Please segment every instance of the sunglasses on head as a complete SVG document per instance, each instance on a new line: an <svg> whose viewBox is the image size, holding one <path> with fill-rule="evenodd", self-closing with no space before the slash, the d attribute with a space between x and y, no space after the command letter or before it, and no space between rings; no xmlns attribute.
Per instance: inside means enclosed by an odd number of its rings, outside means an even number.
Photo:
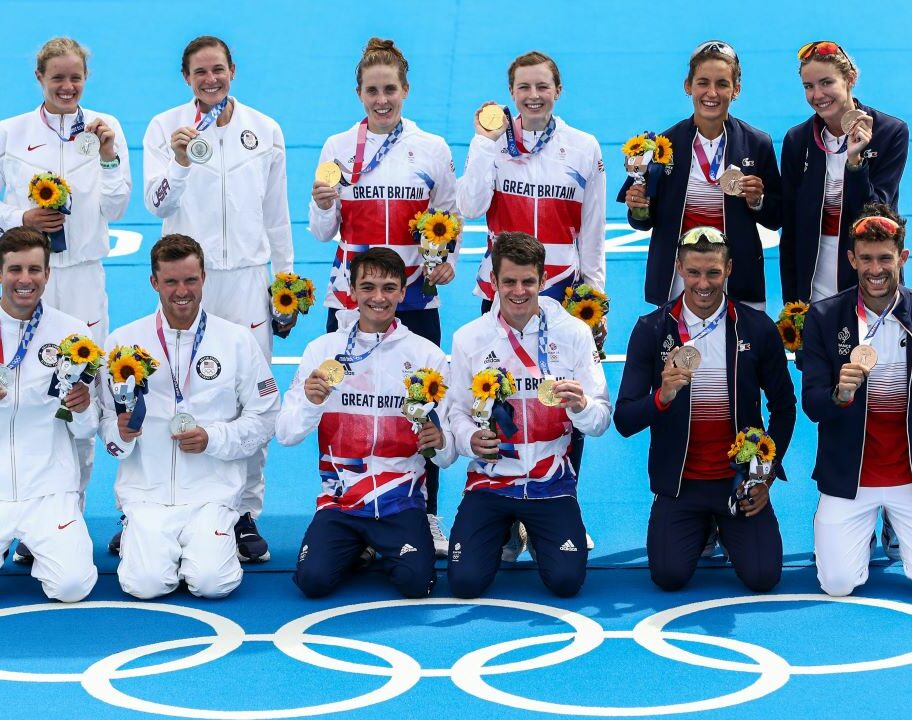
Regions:
<svg viewBox="0 0 912 720"><path fill-rule="evenodd" d="M816 55L823 57L831 55L841 55L848 59L848 55L841 47L841 46L833 41L826 40L822 41L817 41L806 44L799 49L797 56L799 60L807 60Z"/></svg>
<svg viewBox="0 0 912 720"><path fill-rule="evenodd" d="M711 40L700 44L693 52L690 59L692 59L702 54L713 52L722 54L732 58L735 62L739 62L738 57L733 47L723 41L715 40Z"/></svg>
<svg viewBox="0 0 912 720"><path fill-rule="evenodd" d="M889 218L880 216L868 216L857 220L852 226L852 231L856 236L870 231L872 227L877 227L893 235L897 233L900 227L898 223Z"/></svg>
<svg viewBox="0 0 912 720"><path fill-rule="evenodd" d="M681 247L697 244L701 239L705 238L709 243L714 244L728 245L727 239L723 233L714 227L709 227L703 226L694 228L688 231L680 238L679 245Z"/></svg>

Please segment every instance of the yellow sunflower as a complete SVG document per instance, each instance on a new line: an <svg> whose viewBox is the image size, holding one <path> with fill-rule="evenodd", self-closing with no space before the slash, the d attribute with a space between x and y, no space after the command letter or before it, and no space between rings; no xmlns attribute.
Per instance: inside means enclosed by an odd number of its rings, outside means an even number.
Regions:
<svg viewBox="0 0 912 720"><path fill-rule="evenodd" d="M438 402L444 398L447 388L444 383L442 375L438 372L432 369L425 369L425 374L423 382L424 390L429 401Z"/></svg>
<svg viewBox="0 0 912 720"><path fill-rule="evenodd" d="M418 211L414 216L409 222L409 228L411 232L415 231L423 215L423 211Z"/></svg>
<svg viewBox="0 0 912 720"><path fill-rule="evenodd" d="M422 231L425 238L438 245L446 243L454 239L458 231L458 226L454 219L440 212L436 212L428 218Z"/></svg>
<svg viewBox="0 0 912 720"><path fill-rule="evenodd" d="M774 441L768 436L764 436L757 444L757 457L763 462L771 462L775 458L776 448Z"/></svg>
<svg viewBox="0 0 912 720"><path fill-rule="evenodd" d="M286 283L291 283L296 282L299 278L295 273L281 272L277 272L275 278L275 279L281 282Z"/></svg>
<svg viewBox="0 0 912 720"><path fill-rule="evenodd" d="M285 314L292 314L298 305L298 300L294 293L287 289L283 289L273 294L273 306L278 313Z"/></svg>
<svg viewBox="0 0 912 720"><path fill-rule="evenodd" d="M728 453L728 458L734 458L740 451L745 443L746 439L744 432L739 432L736 437L734 444L732 444Z"/></svg>
<svg viewBox="0 0 912 720"><path fill-rule="evenodd" d="M585 322L590 327L596 327L601 321L604 314L601 304L594 300L585 299L578 302L574 309L574 315Z"/></svg>
<svg viewBox="0 0 912 720"><path fill-rule="evenodd" d="M646 140L644 135L636 135L625 142L621 149L623 154L628 157L632 157L641 155L644 153Z"/></svg>
<svg viewBox="0 0 912 720"><path fill-rule="evenodd" d="M656 148L653 157L653 161L658 163L665 164L669 163L672 158L672 146L670 140L666 137L662 135L658 135L655 140Z"/></svg>
<svg viewBox="0 0 912 720"><path fill-rule="evenodd" d="M103 350L90 339L85 336L74 341L70 348L70 355L76 363L94 363L103 355Z"/></svg>
<svg viewBox="0 0 912 720"><path fill-rule="evenodd" d="M61 206L64 200L62 194L60 186L56 183L47 179L39 179L31 185L30 192L30 196L34 203L42 208L56 208Z"/></svg>
<svg viewBox="0 0 912 720"><path fill-rule="evenodd" d="M133 376L138 386L146 379L146 372L144 364L130 355L124 355L112 360L109 364L109 371L114 382L119 383L125 382L128 377Z"/></svg>
<svg viewBox="0 0 912 720"><path fill-rule="evenodd" d="M777 328L782 339L784 345L786 349L793 352L797 350L801 347L801 337L799 332L790 318L791 317L787 317L777 323Z"/></svg>
<svg viewBox="0 0 912 720"><path fill-rule="evenodd" d="M496 375L488 371L482 371L474 376L471 389L474 397L483 399L494 398L500 388Z"/></svg>
<svg viewBox="0 0 912 720"><path fill-rule="evenodd" d="M798 301L786 303L783 309L783 314L789 316L803 315L808 312L809 306L805 303Z"/></svg>
<svg viewBox="0 0 912 720"><path fill-rule="evenodd" d="M515 379L513 375L509 371L505 371L505 376L509 384L510 391L508 395L517 393L517 388Z"/></svg>

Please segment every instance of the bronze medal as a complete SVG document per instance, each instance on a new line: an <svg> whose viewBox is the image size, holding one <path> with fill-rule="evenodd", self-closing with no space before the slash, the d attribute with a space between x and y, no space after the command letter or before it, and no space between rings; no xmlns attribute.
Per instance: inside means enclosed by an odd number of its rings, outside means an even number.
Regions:
<svg viewBox="0 0 912 720"><path fill-rule="evenodd" d="M344 377L344 366L338 361L334 359L327 359L318 367L327 377L327 381L330 386L334 387L340 384Z"/></svg>
<svg viewBox="0 0 912 720"><path fill-rule="evenodd" d="M875 366L877 362L877 351L870 345L859 345L852 349L850 356L850 362L860 365L870 372Z"/></svg>
<svg viewBox="0 0 912 720"><path fill-rule="evenodd" d="M731 167L723 173L719 179L719 182L722 190L726 195L739 196L742 194L741 183L745 175L736 167Z"/></svg>
<svg viewBox="0 0 912 720"><path fill-rule="evenodd" d="M689 345L684 345L675 356L673 363L675 367L688 369L695 371L700 367L702 360L700 352L696 347Z"/></svg>
<svg viewBox="0 0 912 720"><path fill-rule="evenodd" d="M856 109L846 111L841 120L841 128L844 134L848 134L859 119L867 115L864 111Z"/></svg>

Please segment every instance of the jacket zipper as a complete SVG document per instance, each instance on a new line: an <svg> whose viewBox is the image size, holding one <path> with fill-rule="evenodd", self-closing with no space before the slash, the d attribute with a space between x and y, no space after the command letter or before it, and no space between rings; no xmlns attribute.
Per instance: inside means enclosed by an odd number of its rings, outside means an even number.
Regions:
<svg viewBox="0 0 912 720"><path fill-rule="evenodd" d="M59 152L60 160L59 166L60 168L60 176L65 178L64 169L64 144L62 141L60 144L60 154ZM59 127L60 125L60 131L59 133L62 138L64 130L64 115L61 113Z"/></svg>
<svg viewBox="0 0 912 720"><path fill-rule="evenodd" d="M227 210L226 187L225 158L223 142L223 138L219 138L220 156L221 191L222 199L222 223L223 245L223 263L227 270L228 254L227 229Z"/></svg>
<svg viewBox="0 0 912 720"><path fill-rule="evenodd" d="M827 172L825 171L824 175L818 225L818 233L817 246L808 300L810 301L813 291L814 281L816 277L821 245L820 240L822 233L822 221L826 199L826 184ZM839 243L839 233L837 233L837 244L836 251L837 255L836 272L836 287L838 292ZM844 178L843 181L843 190L840 194L840 227L842 217L844 193ZM806 163L808 159L808 150L806 150ZM823 160L826 162L826 155ZM794 298L795 301L800 298Z"/></svg>
<svg viewBox="0 0 912 720"><path fill-rule="evenodd" d="M18 493L17 476L15 459L16 455L15 448L15 421L18 409L20 392L20 378L22 366L20 362L15 371L15 397L10 425L10 437L12 480L12 487L13 495L12 499L14 502L18 500ZM25 323L20 320L19 327L19 343L21 343L24 332Z"/></svg>
<svg viewBox="0 0 912 720"><path fill-rule="evenodd" d="M176 505L176 465L178 445L178 440L172 440L172 455L171 478L171 505ZM175 366L173 370L175 379L180 377L180 357L179 359L180 348L181 330L176 330L175 353ZM175 397L175 415L178 411L177 401Z"/></svg>
<svg viewBox="0 0 912 720"><path fill-rule="evenodd" d="M379 503L379 498L377 494L376 476L373 472L371 476L374 492L374 512L375 520L380 520ZM373 430L371 451L369 457L374 457L377 439L378 429L378 417L376 413L373 413ZM379 368L377 366L379 356L383 351L383 347L377 347L374 361L373 361L375 374ZM378 344L382 344L382 335L377 332Z"/></svg>
<svg viewBox="0 0 912 720"><path fill-rule="evenodd" d="M681 237L686 208L687 190L687 186L685 186L685 200L682 206L677 237ZM672 299L671 295L674 287L675 279L675 269L673 264L672 269L671 278L666 295L668 301ZM693 144L697 137L698 130L695 130L692 138L691 139L691 148ZM724 225L724 196L723 198L723 227ZM688 178L687 183L689 186L689 174L690 170L688 170ZM691 157L691 165L693 161L693 154ZM725 131L723 125L723 135Z"/></svg>
<svg viewBox="0 0 912 720"><path fill-rule="evenodd" d="M682 459L677 489L675 497L679 497L681 490L683 477L683 473L686 463L687 449L689 446L691 424L692 406L692 393L688 400L688 414L687 433L685 445L685 451L684 458ZM674 319L674 316L669 313L669 316Z"/></svg>

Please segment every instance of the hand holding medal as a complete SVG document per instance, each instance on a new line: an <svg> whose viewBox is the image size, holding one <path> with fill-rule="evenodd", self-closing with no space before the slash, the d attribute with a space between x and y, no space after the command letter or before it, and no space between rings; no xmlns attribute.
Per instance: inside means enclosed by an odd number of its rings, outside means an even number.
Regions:
<svg viewBox="0 0 912 720"><path fill-rule="evenodd" d="M304 382L305 395L310 402L316 405L323 404L334 388L340 384L344 378L344 366L336 359L327 359L311 372Z"/></svg>
<svg viewBox="0 0 912 720"><path fill-rule="evenodd" d="M475 112L474 119L475 132L478 134L495 141L500 138L506 130L506 118L503 107L491 101L487 101Z"/></svg>
<svg viewBox="0 0 912 720"><path fill-rule="evenodd" d="M871 141L873 132L873 118L862 110L854 109L846 112L841 121L841 128L847 136L847 163L858 165L861 161L861 154Z"/></svg>
<svg viewBox="0 0 912 720"><path fill-rule="evenodd" d="M686 356L691 353L685 353L685 357L679 361L678 356L684 349L684 347L676 347L668 353L662 375L662 383L659 393L658 400L664 405L670 404L682 388L691 383L694 371L691 367L685 366ZM693 356L689 362L693 363Z"/></svg>

